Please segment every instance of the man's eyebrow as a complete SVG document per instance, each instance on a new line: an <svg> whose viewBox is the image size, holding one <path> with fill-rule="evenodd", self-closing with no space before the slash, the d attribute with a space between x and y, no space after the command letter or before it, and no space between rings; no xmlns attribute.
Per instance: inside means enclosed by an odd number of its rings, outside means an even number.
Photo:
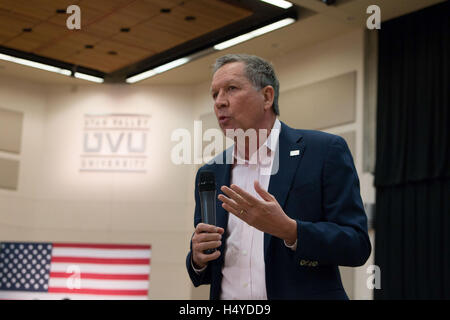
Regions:
<svg viewBox="0 0 450 320"><path fill-rule="evenodd" d="M228 85L231 83L235 84L239 84L239 81L236 79L228 79L230 80L226 80L222 85L221 83L221 86ZM210 92L212 93L214 90L214 88L210 87Z"/></svg>

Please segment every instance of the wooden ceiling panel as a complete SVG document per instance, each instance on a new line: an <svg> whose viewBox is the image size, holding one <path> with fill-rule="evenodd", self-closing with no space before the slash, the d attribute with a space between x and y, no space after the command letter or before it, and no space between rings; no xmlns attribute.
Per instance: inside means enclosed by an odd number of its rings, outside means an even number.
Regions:
<svg viewBox="0 0 450 320"><path fill-rule="evenodd" d="M171 33L161 29L155 22L149 20L149 22L139 25L135 27L128 33L121 33L117 35L112 38L113 39L129 45L135 45L146 49L155 52L159 52L163 51L175 46L187 40L181 36Z"/></svg>
<svg viewBox="0 0 450 320"><path fill-rule="evenodd" d="M194 0L187 2L184 8L189 11L202 16L210 17L217 21L217 23L228 23L242 19L252 14L252 12L247 10L227 3L223 1L197 0Z"/></svg>
<svg viewBox="0 0 450 320"><path fill-rule="evenodd" d="M5 46L29 52L33 52L40 47L46 45L53 40L58 37L65 33L68 30L55 25L45 22L38 24L32 28L32 32L24 32L19 36L12 39L4 43Z"/></svg>
<svg viewBox="0 0 450 320"><path fill-rule="evenodd" d="M204 19L195 12L188 10L183 6L174 8L170 15L159 15L150 20L147 25L157 26L159 30L173 34L182 38L187 41L195 37L211 31L220 26L215 24L214 22L209 19ZM195 20L188 21L184 19L188 16L196 17Z"/></svg>
<svg viewBox="0 0 450 320"><path fill-rule="evenodd" d="M109 70L113 71L121 67L124 65L132 63L137 60L141 60L150 56L155 53L151 51L139 48L130 46L122 45L116 42L108 40L104 40L96 46L96 50L100 55L104 55L108 60L117 62L121 61L124 63L120 66L111 65ZM115 52L115 54L110 54L110 52Z"/></svg>
<svg viewBox="0 0 450 320"><path fill-rule="evenodd" d="M125 67L130 66L152 56L181 45L191 40L249 16L252 12L232 5L223 0L0 0L0 44L4 47L28 53L32 53L45 57L107 73L113 72ZM81 10L81 30L70 30L65 26L69 16L65 11L70 4L77 4ZM32 32L23 32L23 28L31 28ZM129 28L129 32L122 32L121 28ZM85 45L92 45L92 49L86 48Z"/></svg>
<svg viewBox="0 0 450 320"><path fill-rule="evenodd" d="M40 21L36 19L24 17L18 14L4 9L0 9L0 45L7 41L21 34L24 28L31 28Z"/></svg>
<svg viewBox="0 0 450 320"><path fill-rule="evenodd" d="M82 29L86 26L91 24L105 16L105 13L96 9L80 5L81 17L81 27ZM57 14L48 19L49 22L62 26L62 27L66 27L66 22L69 16L67 13L60 13L62 14Z"/></svg>
<svg viewBox="0 0 450 320"><path fill-rule="evenodd" d="M79 3L80 8L91 8L103 13L104 14L110 14L110 13L118 10L136 1L143 1L141 0L81 0Z"/></svg>
<svg viewBox="0 0 450 320"><path fill-rule="evenodd" d="M95 47L100 51L107 53L111 51L115 51L117 53L116 57L130 61L137 59L139 60L144 58L150 55L154 54L154 52L147 50L142 49L137 47L125 45L109 40L104 40Z"/></svg>
<svg viewBox="0 0 450 320"><path fill-rule="evenodd" d="M135 17L138 21L142 21L146 19L149 19L157 15L161 14L160 10L167 7L172 8L176 5L164 1L164 5L153 1L135 1L129 5L125 7L121 10L124 14Z"/></svg>
<svg viewBox="0 0 450 320"><path fill-rule="evenodd" d="M56 9L65 9L71 4L77 4L78 0L16 0L0 0L0 8L8 9L13 12L18 13L24 16L41 20L47 20L52 16L56 14Z"/></svg>
<svg viewBox="0 0 450 320"><path fill-rule="evenodd" d="M140 60L152 55L152 52L119 44L116 42L105 40L96 44L93 49L89 49L83 50L78 53L71 56L66 59L72 63L82 65L94 69L98 69L107 72L111 72L130 64L137 60ZM116 52L113 56L110 52Z"/></svg>
<svg viewBox="0 0 450 320"><path fill-rule="evenodd" d="M70 36L70 41L59 41L52 45L35 51L35 53L40 55L49 57L55 59L59 59L70 63L68 57L72 56L85 50L91 50L84 47L87 45L92 45L94 46L102 40L97 37L81 32L66 31Z"/></svg>
<svg viewBox="0 0 450 320"><path fill-rule="evenodd" d="M208 3L202 0L192 0L173 8L169 14L161 14L157 15L145 22L137 25L131 29L129 33L115 35L112 39L128 44L133 44L138 46L158 53L205 34L231 23L247 17L251 12L227 4L216 0L208 0ZM188 16L193 16L196 20L188 21L185 19ZM210 5L212 5L211 8L204 8Z"/></svg>
<svg viewBox="0 0 450 320"><path fill-rule="evenodd" d="M110 15L106 17L95 23L93 23L84 28L83 30L94 35L99 36L103 38L108 38L120 32L121 28L128 28L132 27L138 23L139 21L136 20L136 17L125 14L121 12L117 12Z"/></svg>

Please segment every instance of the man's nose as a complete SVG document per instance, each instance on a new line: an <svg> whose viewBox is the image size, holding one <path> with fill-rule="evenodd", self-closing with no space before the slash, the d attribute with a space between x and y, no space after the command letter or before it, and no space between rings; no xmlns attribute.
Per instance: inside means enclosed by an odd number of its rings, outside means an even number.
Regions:
<svg viewBox="0 0 450 320"><path fill-rule="evenodd" d="M216 98L214 103L216 108L222 108L228 106L228 101L226 96L222 91L220 92L219 92Z"/></svg>

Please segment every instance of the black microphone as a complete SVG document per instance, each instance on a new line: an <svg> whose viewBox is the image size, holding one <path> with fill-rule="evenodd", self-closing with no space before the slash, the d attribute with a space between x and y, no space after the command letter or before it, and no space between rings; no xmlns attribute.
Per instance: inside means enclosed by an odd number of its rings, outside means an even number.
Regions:
<svg viewBox="0 0 450 320"><path fill-rule="evenodd" d="M216 188L215 177L214 172L210 171L203 171L199 173L199 180L198 185L199 193L201 208L201 218L203 223L212 225L216 226ZM214 249L208 249L203 252L206 254L210 254L216 251L215 247Z"/></svg>

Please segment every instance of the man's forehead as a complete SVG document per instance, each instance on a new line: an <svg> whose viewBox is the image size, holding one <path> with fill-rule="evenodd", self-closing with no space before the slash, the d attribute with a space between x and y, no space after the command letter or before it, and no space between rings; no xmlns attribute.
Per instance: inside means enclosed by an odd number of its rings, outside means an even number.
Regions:
<svg viewBox="0 0 450 320"><path fill-rule="evenodd" d="M240 81L238 80L246 79L244 72L244 68L245 66L243 62L232 62L225 65L221 67L214 73L211 84L211 89L217 84L226 83L235 80Z"/></svg>

